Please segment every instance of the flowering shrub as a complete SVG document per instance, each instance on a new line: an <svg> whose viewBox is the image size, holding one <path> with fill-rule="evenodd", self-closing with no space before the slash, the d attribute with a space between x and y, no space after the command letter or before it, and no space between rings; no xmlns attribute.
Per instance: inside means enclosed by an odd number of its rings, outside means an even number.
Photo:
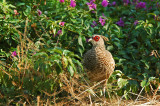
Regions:
<svg viewBox="0 0 160 106"><path fill-rule="evenodd" d="M85 41L94 34L101 34L109 38L109 42L106 42L106 47L112 54L116 62L116 67L115 71L107 83L114 83L113 86L108 86L115 89L110 91L119 96L125 95L125 98L128 99L130 95L125 93L128 92L138 93L142 90L149 94L151 90L158 87L160 64L160 18L160 2L156 0L109 0L47 0L36 2L32 1L30 2L23 0L15 2L11 1L7 2L4 0L0 5L0 22L1 26L0 33L0 42L3 46L0 46L0 54L1 56L0 69L4 70L0 74L0 100L9 103L12 101L18 103L17 101L30 101L28 98L35 100L34 96L40 95L45 98L48 93L54 93L59 100L56 101L61 101L62 94L67 95L72 95L67 93L57 94L55 92L61 91L62 86L66 86L68 82L63 83L68 79L71 79L74 75L78 73L80 81L81 77L81 73L86 79L85 74L82 66L83 56L84 53L92 47ZM64 73L70 76L64 80L65 77L61 77ZM25 96L20 97L21 94L29 96L26 100ZM10 97L10 101L6 98Z"/></svg>

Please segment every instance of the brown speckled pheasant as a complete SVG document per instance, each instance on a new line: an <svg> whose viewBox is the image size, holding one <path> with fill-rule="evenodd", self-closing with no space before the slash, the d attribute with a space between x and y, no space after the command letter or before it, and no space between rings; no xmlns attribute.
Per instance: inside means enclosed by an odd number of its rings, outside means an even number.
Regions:
<svg viewBox="0 0 160 106"><path fill-rule="evenodd" d="M93 46L92 49L91 49L84 54L84 59L83 63L84 67L87 72L88 76L91 81L101 81L105 79L108 79L113 72L115 67L115 62L111 54L108 50L105 49L104 40L107 41L108 41L108 38L104 36L100 35L93 35L92 38L89 39L88 42L91 42Z"/></svg>

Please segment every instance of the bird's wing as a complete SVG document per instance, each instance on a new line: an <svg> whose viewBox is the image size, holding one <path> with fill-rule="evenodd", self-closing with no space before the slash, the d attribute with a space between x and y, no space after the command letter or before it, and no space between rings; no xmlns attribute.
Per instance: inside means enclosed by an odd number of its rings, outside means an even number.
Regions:
<svg viewBox="0 0 160 106"><path fill-rule="evenodd" d="M106 52L105 57L106 57L105 60L104 65L105 63L106 69L107 70L111 70L109 72L113 73L112 72L114 71L115 67L115 62L111 53L107 50L105 50L105 54Z"/></svg>
<svg viewBox="0 0 160 106"><path fill-rule="evenodd" d="M83 63L84 67L88 70L92 70L94 67L92 66L95 66L96 62L94 61L96 56L95 55L94 51L92 50L90 50L86 52L83 57L85 57L83 59Z"/></svg>

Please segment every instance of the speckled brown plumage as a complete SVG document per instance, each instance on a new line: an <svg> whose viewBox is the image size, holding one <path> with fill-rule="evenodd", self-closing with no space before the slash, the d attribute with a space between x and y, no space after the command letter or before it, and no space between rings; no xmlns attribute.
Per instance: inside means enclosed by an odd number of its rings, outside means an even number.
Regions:
<svg viewBox="0 0 160 106"><path fill-rule="evenodd" d="M91 49L84 54L84 58L83 63L84 67L87 72L88 76L91 81L100 81L106 79L108 79L111 74L113 73L115 66L115 62L111 54L108 50L105 49L104 40L107 40L107 38L101 35L93 35L93 36L90 40L89 38L89 42L91 42L93 46L92 49Z"/></svg>

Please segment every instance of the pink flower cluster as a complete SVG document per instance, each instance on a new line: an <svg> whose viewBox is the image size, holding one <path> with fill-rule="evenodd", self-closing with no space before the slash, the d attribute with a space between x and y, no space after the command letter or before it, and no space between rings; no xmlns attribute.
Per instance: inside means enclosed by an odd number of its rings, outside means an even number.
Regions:
<svg viewBox="0 0 160 106"><path fill-rule="evenodd" d="M89 1L91 2L86 3L88 6L90 11L91 10L96 9L96 5L93 0Z"/></svg>
<svg viewBox="0 0 160 106"><path fill-rule="evenodd" d="M76 5L76 1L74 0L70 0L70 7L75 7ZM59 0L60 3L64 3L66 1L62 0Z"/></svg>
<svg viewBox="0 0 160 106"><path fill-rule="evenodd" d="M14 53L13 51L11 56L13 57L17 56L17 54L15 50Z"/></svg>
<svg viewBox="0 0 160 106"><path fill-rule="evenodd" d="M146 8L146 3L144 2L140 2L136 5L136 9Z"/></svg>

